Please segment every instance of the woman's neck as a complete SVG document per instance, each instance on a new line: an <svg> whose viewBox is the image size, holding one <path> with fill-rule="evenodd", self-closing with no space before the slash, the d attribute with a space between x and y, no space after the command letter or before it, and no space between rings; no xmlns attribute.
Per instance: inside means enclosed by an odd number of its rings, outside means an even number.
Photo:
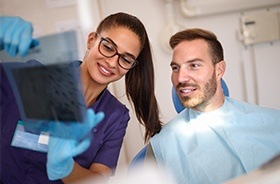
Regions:
<svg viewBox="0 0 280 184"><path fill-rule="evenodd" d="M81 64L80 67L81 78L82 86L83 93L85 101L87 107L91 105L96 101L98 97L101 93L107 86L103 85L101 85L97 83L93 80L92 79L89 74L87 69L86 68L85 69L83 64Z"/></svg>

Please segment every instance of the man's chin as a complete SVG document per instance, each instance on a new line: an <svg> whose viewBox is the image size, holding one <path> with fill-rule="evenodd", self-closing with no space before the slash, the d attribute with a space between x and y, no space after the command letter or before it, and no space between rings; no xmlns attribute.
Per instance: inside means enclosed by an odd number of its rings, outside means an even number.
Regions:
<svg viewBox="0 0 280 184"><path fill-rule="evenodd" d="M201 100L195 99L187 99L189 100L185 100L183 104L184 107L187 108L194 108L198 107L201 102L199 101Z"/></svg>

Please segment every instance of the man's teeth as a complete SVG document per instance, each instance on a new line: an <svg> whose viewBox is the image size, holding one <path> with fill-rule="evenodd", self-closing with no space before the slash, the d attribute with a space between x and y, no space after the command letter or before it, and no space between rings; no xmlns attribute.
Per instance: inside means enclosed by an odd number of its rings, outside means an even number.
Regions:
<svg viewBox="0 0 280 184"><path fill-rule="evenodd" d="M185 89L180 91L183 93L188 93L194 91L190 89Z"/></svg>

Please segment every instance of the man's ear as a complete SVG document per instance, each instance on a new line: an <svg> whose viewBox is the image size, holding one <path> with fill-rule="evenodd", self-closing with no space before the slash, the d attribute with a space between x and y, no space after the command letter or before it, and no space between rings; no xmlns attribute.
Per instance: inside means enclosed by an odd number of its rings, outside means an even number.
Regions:
<svg viewBox="0 0 280 184"><path fill-rule="evenodd" d="M225 72L226 68L226 64L224 60L220 61L219 63L217 63L215 68L216 70L216 78L217 76L220 80L222 78Z"/></svg>

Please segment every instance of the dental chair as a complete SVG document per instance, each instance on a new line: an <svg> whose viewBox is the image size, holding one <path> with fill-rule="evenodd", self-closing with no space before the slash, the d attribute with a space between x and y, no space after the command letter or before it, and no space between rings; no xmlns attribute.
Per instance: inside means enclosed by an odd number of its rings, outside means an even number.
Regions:
<svg viewBox="0 0 280 184"><path fill-rule="evenodd" d="M129 166L129 170L137 165L142 164L147 152L147 145L141 149L136 155L131 162ZM174 107L177 112L178 113L179 113L185 108L180 101L178 96L173 86L172 89L172 98ZM223 91L225 96L229 96L229 90L224 80L222 78L221 82Z"/></svg>

